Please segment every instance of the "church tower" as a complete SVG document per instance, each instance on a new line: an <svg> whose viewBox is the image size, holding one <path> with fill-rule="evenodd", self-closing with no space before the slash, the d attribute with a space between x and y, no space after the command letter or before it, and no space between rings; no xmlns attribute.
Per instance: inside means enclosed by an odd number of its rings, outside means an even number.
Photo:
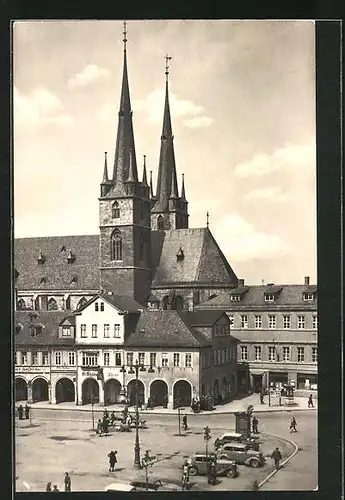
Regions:
<svg viewBox="0 0 345 500"><path fill-rule="evenodd" d="M144 157L143 174L142 181L138 181L138 175L135 148L127 66L127 36L126 23L124 23L124 54L123 73L117 134L112 181L108 177L107 155L106 155L99 202L100 240L100 274L101 288L105 293L110 292L117 294L130 296L139 302L144 304L149 294L149 288L151 280L150 257L150 213L151 209L150 188L147 182L146 157Z"/></svg>
<svg viewBox="0 0 345 500"><path fill-rule="evenodd" d="M162 230L181 229L188 228L188 203L186 199L184 183L184 177L182 181L181 196L179 196L178 189L175 160L174 148L170 110L169 99L169 81L168 83L169 70L168 62L172 58L166 55L166 68L165 73L166 77L165 100L160 152L157 186L156 196L153 198L152 185L150 190L153 207L151 213L151 226L153 230Z"/></svg>

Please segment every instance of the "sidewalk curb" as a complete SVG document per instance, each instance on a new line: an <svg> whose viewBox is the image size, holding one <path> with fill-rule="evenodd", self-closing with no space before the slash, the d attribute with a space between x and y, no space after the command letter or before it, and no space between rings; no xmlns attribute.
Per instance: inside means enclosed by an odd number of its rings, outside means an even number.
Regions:
<svg viewBox="0 0 345 500"><path fill-rule="evenodd" d="M273 476L283 467L298 453L299 449L298 445L293 441L286 438L284 438L280 436L276 436L268 435L271 437L275 437L273 438L279 439L286 442L290 444L295 448L291 455L284 460L278 470L277 469L273 469L258 485L258 489L260 489L265 483L269 481L269 479Z"/></svg>
<svg viewBox="0 0 345 500"><path fill-rule="evenodd" d="M47 410L70 411L92 412L92 409L88 407L78 406L68 408L57 405L49 405L35 406L34 404L30 407L34 410ZM187 413L187 412L191 415L201 415L205 416L210 415L232 415L238 412L246 411L246 408L231 410L219 410L203 411L196 414L190 409L185 408L180 411ZM312 411L317 411L317 408L300 408L282 407L275 409L261 409L253 410L253 413L268 414L272 413L287 412ZM148 415L155 415L159 416L170 415L178 415L178 410L159 411L151 410L140 410L139 414ZM118 413L122 411L122 409L115 409L107 407L104 407L100 408L94 408L94 413L103 413L105 408L110 412L114 411Z"/></svg>

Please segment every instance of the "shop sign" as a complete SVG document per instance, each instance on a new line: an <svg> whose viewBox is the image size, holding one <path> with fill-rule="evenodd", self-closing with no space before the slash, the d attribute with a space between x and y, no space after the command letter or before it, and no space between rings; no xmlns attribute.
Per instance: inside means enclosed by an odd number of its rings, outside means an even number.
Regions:
<svg viewBox="0 0 345 500"><path fill-rule="evenodd" d="M98 374L98 370L94 370L92 371L84 371L82 372L82 376L94 376Z"/></svg>
<svg viewBox="0 0 345 500"><path fill-rule="evenodd" d="M36 366L23 366L19 367L16 367L15 369L15 373L42 373L42 375L47 372L42 371L42 367Z"/></svg>

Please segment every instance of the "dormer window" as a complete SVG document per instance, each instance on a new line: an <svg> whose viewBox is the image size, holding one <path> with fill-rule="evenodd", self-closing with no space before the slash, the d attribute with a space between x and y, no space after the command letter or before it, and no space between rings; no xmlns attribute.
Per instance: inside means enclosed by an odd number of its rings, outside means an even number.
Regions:
<svg viewBox="0 0 345 500"><path fill-rule="evenodd" d="M303 300L306 301L313 301L314 299L314 295L315 294L306 292L304 293L303 294Z"/></svg>
<svg viewBox="0 0 345 500"><path fill-rule="evenodd" d="M41 265L45 263L46 259L46 257L42 254L41 250L38 255L37 261L39 265Z"/></svg>
<svg viewBox="0 0 345 500"><path fill-rule="evenodd" d="M74 262L76 259L76 257L74 253L70 250L67 256L67 261L69 264Z"/></svg>
<svg viewBox="0 0 345 500"><path fill-rule="evenodd" d="M34 337L35 337L41 334L43 330L43 325L41 324L36 324L31 327L31 336Z"/></svg>
<svg viewBox="0 0 345 500"><path fill-rule="evenodd" d="M265 294L265 301L268 302L274 302L275 298L275 295L271 293L267 293L269 294Z"/></svg>
<svg viewBox="0 0 345 500"><path fill-rule="evenodd" d="M46 276L42 276L40 280L40 284L46 283L47 281L47 277Z"/></svg>
<svg viewBox="0 0 345 500"><path fill-rule="evenodd" d="M60 252L60 253L65 252L66 252L66 247L64 246L62 246Z"/></svg>
<svg viewBox="0 0 345 500"><path fill-rule="evenodd" d="M66 337L70 337L71 335L71 328L68 326L63 326L62 329L62 336Z"/></svg>
<svg viewBox="0 0 345 500"><path fill-rule="evenodd" d="M74 275L71 280L71 282L72 284L77 283L78 279L79 278L75 275Z"/></svg>
<svg viewBox="0 0 345 500"><path fill-rule="evenodd" d="M238 302L241 300L241 296L239 295L231 295L230 298L231 301Z"/></svg>
<svg viewBox="0 0 345 500"><path fill-rule="evenodd" d="M180 247L178 252L176 256L177 257L177 261L180 262L184 260L184 253L182 247Z"/></svg>

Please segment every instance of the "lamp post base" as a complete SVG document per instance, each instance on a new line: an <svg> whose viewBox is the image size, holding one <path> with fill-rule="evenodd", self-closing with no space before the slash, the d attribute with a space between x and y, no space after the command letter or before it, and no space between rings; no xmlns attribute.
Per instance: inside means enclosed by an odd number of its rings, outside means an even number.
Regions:
<svg viewBox="0 0 345 500"><path fill-rule="evenodd" d="M134 448L134 466L139 469L141 469L142 468L140 458L140 448L137 444Z"/></svg>

